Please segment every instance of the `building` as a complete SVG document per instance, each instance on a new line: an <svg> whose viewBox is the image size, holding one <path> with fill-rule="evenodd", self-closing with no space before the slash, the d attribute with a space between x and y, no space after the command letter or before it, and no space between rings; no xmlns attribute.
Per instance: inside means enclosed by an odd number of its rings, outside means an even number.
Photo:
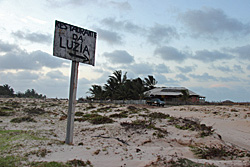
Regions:
<svg viewBox="0 0 250 167"><path fill-rule="evenodd" d="M205 102L205 97L198 94L184 87L159 87L155 88L145 92L145 94L149 97L154 98L158 98L165 101L165 102L174 103L181 103L185 102L194 103L201 103Z"/></svg>

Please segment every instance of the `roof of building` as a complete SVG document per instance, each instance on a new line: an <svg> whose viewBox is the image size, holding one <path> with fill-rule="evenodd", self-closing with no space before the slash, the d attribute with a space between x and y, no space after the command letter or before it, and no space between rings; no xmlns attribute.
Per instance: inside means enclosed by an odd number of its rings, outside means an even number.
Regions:
<svg viewBox="0 0 250 167"><path fill-rule="evenodd" d="M205 97L198 94L184 87L159 87L155 88L145 92L146 94L155 96L156 95L174 96L179 96L183 95L182 92L183 90L187 90L190 96L197 96L205 98Z"/></svg>

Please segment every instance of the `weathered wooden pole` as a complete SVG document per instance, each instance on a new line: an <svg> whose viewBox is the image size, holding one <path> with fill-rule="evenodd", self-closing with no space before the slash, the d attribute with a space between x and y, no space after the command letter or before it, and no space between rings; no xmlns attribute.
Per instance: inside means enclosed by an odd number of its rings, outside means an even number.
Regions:
<svg viewBox="0 0 250 167"><path fill-rule="evenodd" d="M73 140L74 122L75 111L76 99L77 88L78 74L78 70L79 62L73 61L72 60L71 77L70 83L69 100L68 113L67 117L67 121L66 138L65 143L68 144L73 144Z"/></svg>

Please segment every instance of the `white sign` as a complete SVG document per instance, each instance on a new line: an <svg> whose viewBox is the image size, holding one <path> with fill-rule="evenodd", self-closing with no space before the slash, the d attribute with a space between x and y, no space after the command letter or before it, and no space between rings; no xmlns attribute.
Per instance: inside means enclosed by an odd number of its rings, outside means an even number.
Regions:
<svg viewBox="0 0 250 167"><path fill-rule="evenodd" d="M97 33L86 29L75 26L55 20L55 25L54 42L53 55L55 56L67 59L78 62L81 62L86 64L95 65L95 50Z"/></svg>

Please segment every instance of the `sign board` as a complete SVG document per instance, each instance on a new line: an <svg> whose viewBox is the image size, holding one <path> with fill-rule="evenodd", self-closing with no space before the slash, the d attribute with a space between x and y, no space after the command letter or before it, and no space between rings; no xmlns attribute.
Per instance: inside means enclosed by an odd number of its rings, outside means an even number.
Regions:
<svg viewBox="0 0 250 167"><path fill-rule="evenodd" d="M86 64L95 65L95 52L97 33L89 30L72 25L58 21L56 19L55 24L54 42L53 55L55 56L67 59L78 62L81 62Z"/></svg>

